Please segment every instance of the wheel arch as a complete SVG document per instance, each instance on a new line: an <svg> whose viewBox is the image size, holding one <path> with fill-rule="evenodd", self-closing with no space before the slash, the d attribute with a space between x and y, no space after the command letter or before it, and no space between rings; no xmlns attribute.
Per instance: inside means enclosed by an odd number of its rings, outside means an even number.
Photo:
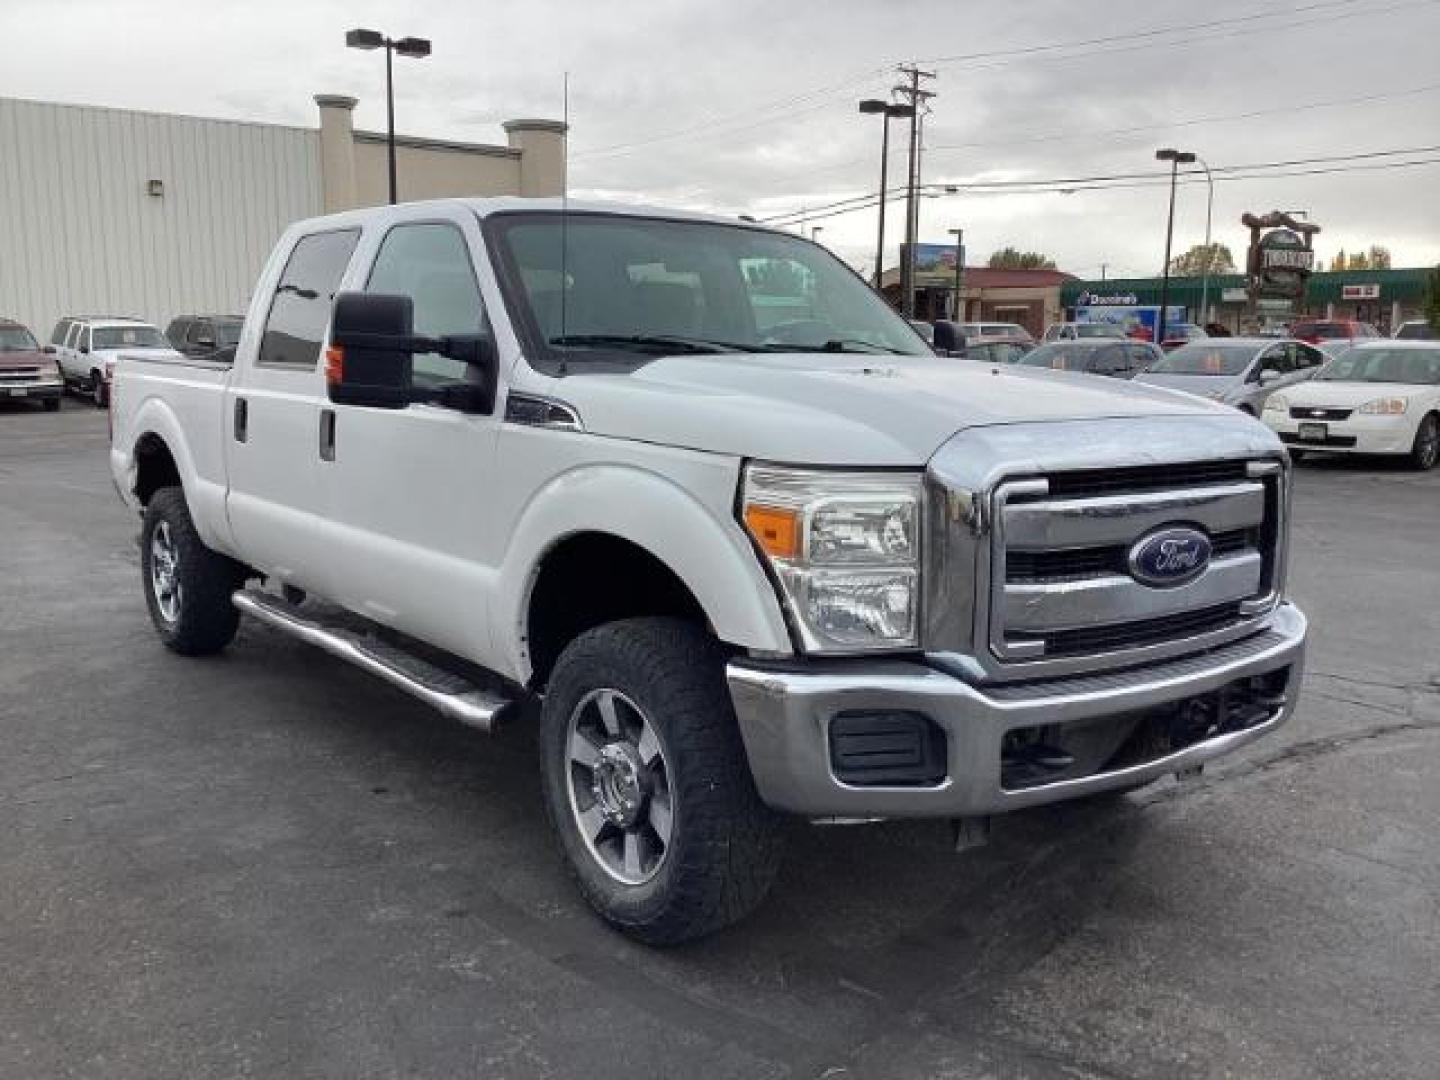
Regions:
<svg viewBox="0 0 1440 1080"><path fill-rule="evenodd" d="M552 480L535 494L518 518L500 573L500 594L495 623L499 648L517 681L530 685L543 680L556 651L554 640L534 641L536 601L547 602L553 595L546 592L575 570L566 560L588 567L586 559L604 553L618 554L621 564L616 574L650 573L645 595L660 602L660 610L642 610L636 604L619 615L686 614L700 616L718 639L735 647L790 654L791 642L776 595L738 521L701 503L693 494L667 478L631 466L603 465L574 470Z"/></svg>

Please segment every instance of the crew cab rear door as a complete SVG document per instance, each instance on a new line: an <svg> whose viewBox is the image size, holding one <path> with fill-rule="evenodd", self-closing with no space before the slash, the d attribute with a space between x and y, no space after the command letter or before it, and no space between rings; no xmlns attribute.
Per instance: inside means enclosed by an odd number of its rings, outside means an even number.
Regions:
<svg viewBox="0 0 1440 1080"><path fill-rule="evenodd" d="M235 376L227 390L224 440L228 481L227 511L238 552L251 564L283 581L314 589L322 583L329 558L318 473L321 408L325 393L321 356L334 296L340 289L361 233L357 226L303 234L263 276L249 317L264 320L257 335L248 334L237 354Z"/></svg>

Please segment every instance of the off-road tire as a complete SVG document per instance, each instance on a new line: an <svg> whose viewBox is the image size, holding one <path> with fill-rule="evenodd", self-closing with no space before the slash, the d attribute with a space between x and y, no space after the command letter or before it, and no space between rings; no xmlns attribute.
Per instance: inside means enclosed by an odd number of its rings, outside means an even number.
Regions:
<svg viewBox="0 0 1440 1080"><path fill-rule="evenodd" d="M609 623L578 636L561 654L550 677L540 720L540 765L547 809L574 877L587 901L611 926L649 945L672 945L708 935L743 918L762 902L773 882L782 858L781 819L760 800L751 775L724 676L725 657L717 642L699 626L672 618L635 618ZM672 839L653 878L635 886L622 883L606 872L582 835L570 801L569 721L582 701L596 690L617 690L635 704L656 732L666 759L673 810Z"/></svg>
<svg viewBox="0 0 1440 1080"><path fill-rule="evenodd" d="M1421 419L1410 455L1410 461L1413 467L1422 471L1432 469L1440 460L1440 447L1436 441L1440 436L1440 415L1433 412Z"/></svg>
<svg viewBox="0 0 1440 1080"><path fill-rule="evenodd" d="M195 528L181 489L172 485L154 493L144 513L141 540L142 583L151 619L163 643L174 652L193 657L219 652L234 638L239 622L239 614L230 597L246 578L243 568L233 560L206 547ZM166 618L155 582L153 544L155 532L164 524L176 555L174 575L179 587L175 618Z"/></svg>
<svg viewBox="0 0 1440 1080"><path fill-rule="evenodd" d="M43 401L43 407L46 412L58 412L61 406L61 401L59 397L54 398L48 398Z"/></svg>

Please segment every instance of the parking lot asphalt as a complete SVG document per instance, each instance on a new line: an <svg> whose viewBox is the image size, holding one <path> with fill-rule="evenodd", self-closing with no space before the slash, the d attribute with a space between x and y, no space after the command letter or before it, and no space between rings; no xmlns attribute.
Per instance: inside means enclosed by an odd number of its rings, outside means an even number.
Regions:
<svg viewBox="0 0 1440 1080"><path fill-rule="evenodd" d="M218 1077L884 1077L1013 1078L1435 1078L1440 1066L1440 476L1372 462L1329 461L1297 469L1291 592L1313 620L1309 669L1299 714L1289 727L1182 785L1172 781L1121 799L1026 813L1002 820L989 847L956 857L941 823L794 829L788 862L770 903L740 928L689 947L657 952L632 945L597 923L571 888L543 818L531 728L522 720L493 738L457 726L344 664L252 624L222 657L191 661L166 653L150 630L140 589L135 520L115 498L107 472L104 414L71 403L59 414L0 408L0 1078L201 1078Z"/></svg>

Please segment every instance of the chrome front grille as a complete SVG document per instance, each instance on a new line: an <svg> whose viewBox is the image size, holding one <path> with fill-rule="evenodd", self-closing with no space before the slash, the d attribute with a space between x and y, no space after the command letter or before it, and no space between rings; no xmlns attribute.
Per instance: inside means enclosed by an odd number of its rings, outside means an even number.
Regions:
<svg viewBox="0 0 1440 1080"><path fill-rule="evenodd" d="M1280 467L1272 462L1223 461L1112 470L1087 470L1002 482L993 495L988 646L1002 665L1091 656L1113 656L1230 630L1258 612L1272 592L1276 576ZM1161 588L1142 583L1129 573L1128 556L1133 544L1156 529L1177 524L1200 529L1211 540L1212 554L1204 573L1181 585Z"/></svg>
<svg viewBox="0 0 1440 1080"><path fill-rule="evenodd" d="M17 367L0 370L0 383L27 383L35 381L40 375L40 367Z"/></svg>

